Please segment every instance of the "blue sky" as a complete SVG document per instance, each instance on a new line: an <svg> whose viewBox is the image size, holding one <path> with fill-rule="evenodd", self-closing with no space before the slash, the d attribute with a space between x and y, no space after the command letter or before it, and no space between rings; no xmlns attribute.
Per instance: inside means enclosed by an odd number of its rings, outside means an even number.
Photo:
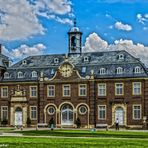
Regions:
<svg viewBox="0 0 148 148"><path fill-rule="evenodd" d="M146 64L148 63L147 58L148 60L148 0L20 0L18 3L18 0L0 0L0 42L3 46L3 53L11 57L15 61L30 55L38 54L65 53L68 51L68 37L67 32L72 26L72 21L76 16L77 24L83 33L83 52L94 51L114 50L123 49L128 50L132 54L143 59Z"/></svg>

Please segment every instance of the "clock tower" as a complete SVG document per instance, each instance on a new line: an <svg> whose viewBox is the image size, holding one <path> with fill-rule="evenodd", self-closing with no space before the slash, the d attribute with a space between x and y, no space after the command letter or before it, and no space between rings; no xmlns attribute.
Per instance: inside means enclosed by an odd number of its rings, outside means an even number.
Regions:
<svg viewBox="0 0 148 148"><path fill-rule="evenodd" d="M69 39L69 54L81 54L82 50L82 33L78 27L77 27L76 23L76 19L74 19L74 26L70 29L68 33Z"/></svg>

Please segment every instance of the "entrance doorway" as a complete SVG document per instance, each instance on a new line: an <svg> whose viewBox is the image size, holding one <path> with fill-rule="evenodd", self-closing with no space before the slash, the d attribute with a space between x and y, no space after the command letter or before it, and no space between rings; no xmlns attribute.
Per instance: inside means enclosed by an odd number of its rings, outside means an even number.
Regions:
<svg viewBox="0 0 148 148"><path fill-rule="evenodd" d="M115 122L118 117L119 123L119 125L124 125L124 111L122 107L117 107L115 110Z"/></svg>
<svg viewBox="0 0 148 148"><path fill-rule="evenodd" d="M17 107L15 111L15 126L22 126L22 109L19 107Z"/></svg>
<svg viewBox="0 0 148 148"><path fill-rule="evenodd" d="M73 119L74 121L73 116L73 110L72 106L68 104L64 104L61 109L61 125L66 125L64 126L68 125L67 126L75 124L74 123Z"/></svg>

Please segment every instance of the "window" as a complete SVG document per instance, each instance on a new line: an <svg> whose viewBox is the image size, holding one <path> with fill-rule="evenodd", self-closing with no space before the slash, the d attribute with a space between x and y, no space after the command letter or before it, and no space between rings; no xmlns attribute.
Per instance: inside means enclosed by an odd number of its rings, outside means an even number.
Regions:
<svg viewBox="0 0 148 148"><path fill-rule="evenodd" d="M24 59L22 62L23 65L26 65L27 63L26 59L25 61Z"/></svg>
<svg viewBox="0 0 148 148"><path fill-rule="evenodd" d="M116 83L115 86L115 94L118 95L123 95L123 83Z"/></svg>
<svg viewBox="0 0 148 148"><path fill-rule="evenodd" d="M8 106L1 106L1 121L8 119Z"/></svg>
<svg viewBox="0 0 148 148"><path fill-rule="evenodd" d="M4 98L8 97L8 87L6 85L5 87L1 87L1 97Z"/></svg>
<svg viewBox="0 0 148 148"><path fill-rule="evenodd" d="M89 57L85 56L84 58L84 62L89 62Z"/></svg>
<svg viewBox="0 0 148 148"><path fill-rule="evenodd" d="M106 119L106 106L104 105L99 105L98 108L98 118L103 120Z"/></svg>
<svg viewBox="0 0 148 148"><path fill-rule="evenodd" d="M49 115L53 115L55 113L55 109L54 106L50 106L48 109L48 113Z"/></svg>
<svg viewBox="0 0 148 148"><path fill-rule="evenodd" d="M86 67L82 67L81 71L82 69L82 73L86 73Z"/></svg>
<svg viewBox="0 0 148 148"><path fill-rule="evenodd" d="M141 68L138 66L137 65L134 69L134 73L141 73Z"/></svg>
<svg viewBox="0 0 148 148"><path fill-rule="evenodd" d="M5 72L4 74L4 78L7 79L10 77L8 72Z"/></svg>
<svg viewBox="0 0 148 148"><path fill-rule="evenodd" d="M37 106L30 106L30 116L31 120L36 120L37 118Z"/></svg>
<svg viewBox="0 0 148 148"><path fill-rule="evenodd" d="M32 76L33 78L37 77L37 72L36 71L32 71Z"/></svg>
<svg viewBox="0 0 148 148"><path fill-rule="evenodd" d="M59 59L58 58L54 58L54 63L57 64L59 63Z"/></svg>
<svg viewBox="0 0 148 148"><path fill-rule="evenodd" d="M100 71L100 75L102 75L106 74L106 69L105 68L101 68Z"/></svg>
<svg viewBox="0 0 148 148"><path fill-rule="evenodd" d="M140 95L141 93L141 82L133 82L133 95Z"/></svg>
<svg viewBox="0 0 148 148"><path fill-rule="evenodd" d="M82 115L86 114L87 110L87 108L83 105L84 106L80 106L79 109L79 113Z"/></svg>
<svg viewBox="0 0 148 148"><path fill-rule="evenodd" d="M79 96L86 96L87 95L87 91L86 88L87 90L87 85L85 84L80 84L79 87Z"/></svg>
<svg viewBox="0 0 148 148"><path fill-rule="evenodd" d="M119 54L118 57L119 60L124 60L124 55L123 54Z"/></svg>
<svg viewBox="0 0 148 148"><path fill-rule="evenodd" d="M48 93L47 94L48 97L54 97L55 95L55 86L53 85L48 85L47 88Z"/></svg>
<svg viewBox="0 0 148 148"><path fill-rule="evenodd" d="M30 97L37 97L37 86L30 86Z"/></svg>
<svg viewBox="0 0 148 148"><path fill-rule="evenodd" d="M106 84L105 83L102 83L98 84L98 96L106 96Z"/></svg>
<svg viewBox="0 0 148 148"><path fill-rule="evenodd" d="M18 78L23 78L23 73L22 72L18 72Z"/></svg>
<svg viewBox="0 0 148 148"><path fill-rule="evenodd" d="M141 119L141 105L133 105L133 119L137 120Z"/></svg>
<svg viewBox="0 0 148 148"><path fill-rule="evenodd" d="M67 97L65 96L70 96L70 85L63 85L63 96L64 96Z"/></svg>
<svg viewBox="0 0 148 148"><path fill-rule="evenodd" d="M123 68L122 67L118 67L116 70L116 73L119 74L123 74Z"/></svg>

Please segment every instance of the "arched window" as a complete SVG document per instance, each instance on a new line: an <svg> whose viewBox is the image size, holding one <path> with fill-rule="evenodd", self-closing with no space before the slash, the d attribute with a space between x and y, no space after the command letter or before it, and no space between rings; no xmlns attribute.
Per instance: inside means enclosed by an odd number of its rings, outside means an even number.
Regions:
<svg viewBox="0 0 148 148"><path fill-rule="evenodd" d="M116 70L116 73L119 74L123 74L123 68L122 67L118 67Z"/></svg>
<svg viewBox="0 0 148 148"><path fill-rule="evenodd" d="M35 77L33 78L37 77L37 72L36 71L32 71L32 77Z"/></svg>
<svg viewBox="0 0 148 148"><path fill-rule="evenodd" d="M75 47L76 45L76 37L74 36L72 36L71 41L71 45Z"/></svg>
<svg viewBox="0 0 148 148"><path fill-rule="evenodd" d="M4 78L7 79L10 77L9 73L7 72L4 73Z"/></svg>
<svg viewBox="0 0 148 148"><path fill-rule="evenodd" d="M17 74L18 78L23 78L23 73L22 72L18 72L18 76Z"/></svg>
<svg viewBox="0 0 148 148"><path fill-rule="evenodd" d="M84 62L89 62L89 57L87 56L84 57Z"/></svg>
<svg viewBox="0 0 148 148"><path fill-rule="evenodd" d="M54 63L57 64L59 63L59 59L58 58L54 58Z"/></svg>
<svg viewBox="0 0 148 148"><path fill-rule="evenodd" d="M119 60L124 60L124 56L125 58L124 54L119 54L118 57Z"/></svg>
<svg viewBox="0 0 148 148"><path fill-rule="evenodd" d="M138 66L137 65L134 69L134 73L141 73L141 68Z"/></svg>
<svg viewBox="0 0 148 148"><path fill-rule="evenodd" d="M105 68L101 68L100 71L100 75L102 75L106 74L106 69Z"/></svg>

